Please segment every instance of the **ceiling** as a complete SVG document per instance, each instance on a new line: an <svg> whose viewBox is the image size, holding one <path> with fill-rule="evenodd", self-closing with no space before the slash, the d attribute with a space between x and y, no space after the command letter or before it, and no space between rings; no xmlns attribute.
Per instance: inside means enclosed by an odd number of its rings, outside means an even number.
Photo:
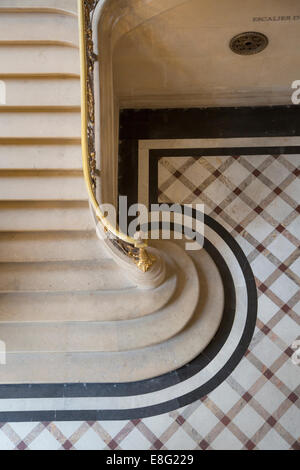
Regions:
<svg viewBox="0 0 300 470"><path fill-rule="evenodd" d="M122 107L231 106L291 104L292 82L300 78L300 0L253 0L249 3L238 0L189 0L146 21L123 36L116 45L113 60L115 92ZM259 54L243 56L231 51L229 44L232 36L246 31L257 31L265 34L269 40L269 46Z"/></svg>

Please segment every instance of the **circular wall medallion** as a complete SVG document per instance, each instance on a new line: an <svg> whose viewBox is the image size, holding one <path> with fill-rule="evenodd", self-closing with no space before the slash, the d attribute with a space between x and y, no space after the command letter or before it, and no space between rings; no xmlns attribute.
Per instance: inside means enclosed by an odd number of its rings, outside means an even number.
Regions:
<svg viewBox="0 0 300 470"><path fill-rule="evenodd" d="M233 52L242 55L249 55L256 54L264 50L267 46L269 42L267 37L264 34L256 32L244 32L233 37L230 42L230 47Z"/></svg>

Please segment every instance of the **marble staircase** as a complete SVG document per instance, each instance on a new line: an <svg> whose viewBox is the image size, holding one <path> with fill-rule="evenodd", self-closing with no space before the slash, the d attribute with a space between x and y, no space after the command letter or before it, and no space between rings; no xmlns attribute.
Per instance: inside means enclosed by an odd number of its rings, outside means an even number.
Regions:
<svg viewBox="0 0 300 470"><path fill-rule="evenodd" d="M77 0L1 0L0 7L0 78L6 85L6 104L0 107L0 338L6 347L7 364L0 367L0 383L111 382L123 382L140 380L160 375L183 365L199 354L215 334L222 318L224 297L221 278L213 261L203 249L191 256L184 251L181 241L170 242L158 241L153 245L163 253L167 269L166 279L159 287L149 290L140 289L112 259L103 242L97 238L94 222L90 213L81 165L80 88ZM220 295L213 295L217 285Z"/></svg>

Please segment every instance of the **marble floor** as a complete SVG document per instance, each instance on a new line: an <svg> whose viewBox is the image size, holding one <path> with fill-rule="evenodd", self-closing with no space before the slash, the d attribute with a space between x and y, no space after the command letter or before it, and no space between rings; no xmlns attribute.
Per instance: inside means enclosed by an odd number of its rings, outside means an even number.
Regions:
<svg viewBox="0 0 300 470"><path fill-rule="evenodd" d="M185 149L184 155L158 157L158 202L205 203L205 212L218 221L232 235L242 248L253 270L258 292L258 316L254 335L247 352L228 378L210 393L188 405L170 412L141 419L102 421L0 422L0 449L110 449L114 450L145 449L168 450L255 449L300 449L300 412L299 408L300 370L293 360L293 342L299 338L299 226L299 172L300 154L285 154L206 156L188 155Z"/></svg>
<svg viewBox="0 0 300 470"><path fill-rule="evenodd" d="M89 396L89 383L85 393L70 391L59 398L50 392L40 397L33 389L28 388L26 397L16 389L0 388L0 449L78 450L82 449L129 450L137 449L160 450L300 450L300 367L295 353L300 344L300 291L299 240L300 226L299 207L300 187L299 183L300 137L241 138L231 139L170 139L156 140L155 136L137 142L139 164L136 193L144 204L155 203L203 204L209 222L205 227L205 236L217 252L222 255L233 278L237 277L235 256L241 260L242 272L249 266L256 288L258 299L257 317L245 316L245 330L248 340L238 338L244 331L238 331L245 307L256 296L256 292L243 297L243 280L233 280L237 298L242 295L233 313L237 328L232 339L235 344L235 360L224 361L231 353L230 334L224 344L220 342L218 354L208 360L206 365L194 370L191 363L189 376L181 371L171 377L162 379L161 388L156 388L155 381L140 386L140 393L115 394L105 398L105 391L93 391L94 403ZM90 412L91 408L104 411L113 402L119 410L113 415ZM29 411L26 419L13 413L21 410ZM133 406L129 419L120 411ZM252 330L250 324L253 317L257 321ZM219 230L212 231L213 223ZM175 398L170 406L165 403ZM152 407L155 400L158 408Z"/></svg>

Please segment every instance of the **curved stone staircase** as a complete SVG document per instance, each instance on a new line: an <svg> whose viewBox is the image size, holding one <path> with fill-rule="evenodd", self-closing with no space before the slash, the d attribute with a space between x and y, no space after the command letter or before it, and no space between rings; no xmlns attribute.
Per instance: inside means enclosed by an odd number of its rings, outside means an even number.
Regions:
<svg viewBox="0 0 300 470"><path fill-rule="evenodd" d="M154 246L164 253L168 273L163 284L156 289L144 290L137 288L110 256L96 234L93 220L90 214L81 166L79 59L78 43L77 0L11 0L0 2L0 79L7 84L7 104L0 107L0 339L6 344L7 366L0 366L0 383L100 382L122 382L140 380L160 375L183 365L199 354L215 334L222 318L224 297L220 275L213 261L203 249L189 257L179 242L156 241ZM217 286L220 295L213 295Z"/></svg>

